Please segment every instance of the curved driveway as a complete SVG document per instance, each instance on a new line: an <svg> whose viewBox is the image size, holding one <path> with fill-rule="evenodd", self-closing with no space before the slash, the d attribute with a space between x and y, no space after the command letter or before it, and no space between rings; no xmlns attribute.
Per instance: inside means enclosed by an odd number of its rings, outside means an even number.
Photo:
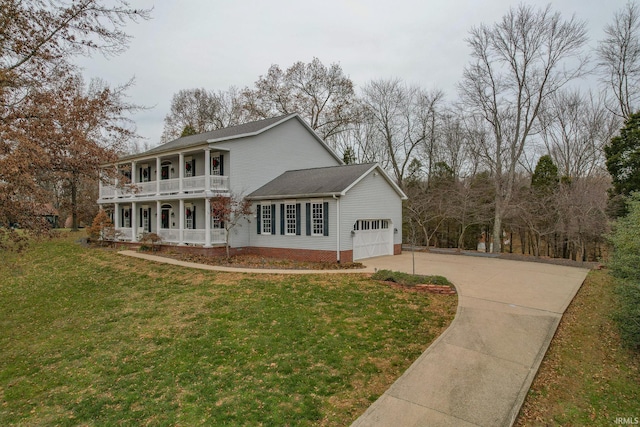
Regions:
<svg viewBox="0 0 640 427"><path fill-rule="evenodd" d="M477 257L423 253L415 253L415 273L443 275L455 284L459 295L458 311L451 325L411 366L352 426L511 426L515 419L564 312L586 277L587 269L546 264ZM401 255L366 259L367 267L412 272L412 253L406 252Z"/></svg>
<svg viewBox="0 0 640 427"><path fill-rule="evenodd" d="M237 269L190 263L133 251L121 251L123 255L194 268L210 270L277 274L360 273L383 269L412 272L415 254L415 273L443 275L455 284L459 295L457 315L451 325L367 411L352 424L357 427L370 426L510 426L515 419L564 312L586 277L588 269L482 257L406 252L401 255L365 259L366 269L332 271Z"/></svg>

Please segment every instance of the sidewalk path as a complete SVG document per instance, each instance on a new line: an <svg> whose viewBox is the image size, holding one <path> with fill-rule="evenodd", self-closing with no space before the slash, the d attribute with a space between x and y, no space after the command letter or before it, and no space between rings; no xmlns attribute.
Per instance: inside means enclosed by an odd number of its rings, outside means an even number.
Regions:
<svg viewBox="0 0 640 427"><path fill-rule="evenodd" d="M198 264L132 251L122 251L121 254L149 260L205 270L278 274L366 273L381 269L387 269L412 273L415 262L415 274L433 274L445 276L455 284L459 295L457 315L451 325L367 411L353 423L353 427L376 426L510 426L514 421L557 328L562 315L577 292L588 273L587 269L546 264L481 257L406 252L401 255L366 259L366 269L350 270L294 270L242 269Z"/></svg>
<svg viewBox="0 0 640 427"><path fill-rule="evenodd" d="M459 294L458 312L451 325L413 364L352 426L511 426L515 419L556 330L562 315L584 281L588 269L499 259L425 253L415 253L415 273L443 275L455 284ZM412 272L412 254L406 252L399 256L383 257L366 260L367 267Z"/></svg>

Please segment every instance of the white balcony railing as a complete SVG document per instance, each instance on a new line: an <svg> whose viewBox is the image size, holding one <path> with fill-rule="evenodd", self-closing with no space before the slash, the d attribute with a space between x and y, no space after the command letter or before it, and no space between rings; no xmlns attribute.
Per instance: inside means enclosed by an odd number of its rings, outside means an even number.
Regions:
<svg viewBox="0 0 640 427"><path fill-rule="evenodd" d="M100 192L100 199L132 198L158 195L158 189L160 195L177 194L180 192L180 179L169 179L159 181L159 187L157 181L129 184L121 188L111 185L102 185ZM205 176L196 176L182 179L182 192L196 193L198 192L213 191L218 192L223 191L229 191L229 181L228 176L210 176L208 184Z"/></svg>
<svg viewBox="0 0 640 427"><path fill-rule="evenodd" d="M159 190L160 194L176 193L179 192L180 184L180 179L169 179L167 180L162 180L160 181Z"/></svg>
<svg viewBox="0 0 640 427"><path fill-rule="evenodd" d="M205 244L206 231L203 229L183 229L183 243L188 244L196 244L201 245ZM180 243L179 234L179 229L161 229L158 234L162 238L162 242L167 243ZM211 237L211 244L220 244L225 243L225 229L210 229Z"/></svg>

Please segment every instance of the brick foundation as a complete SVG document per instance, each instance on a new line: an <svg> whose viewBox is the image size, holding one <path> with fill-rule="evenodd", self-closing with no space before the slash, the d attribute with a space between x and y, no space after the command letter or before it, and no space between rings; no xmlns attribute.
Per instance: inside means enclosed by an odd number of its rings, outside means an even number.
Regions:
<svg viewBox="0 0 640 427"><path fill-rule="evenodd" d="M240 248L230 248L230 256L246 254L272 258L287 259L298 261L315 262L326 262L330 263L337 262L337 256L336 251L318 250L312 250L288 248L252 247L242 247ZM226 250L224 246L217 246L209 248L205 248L201 246L183 246L162 244L157 246L158 252L176 252L196 255L213 256L226 256ZM118 242L115 246L127 246L128 249L135 250L139 249L143 245L139 242ZM341 263L349 263L353 261L353 255L351 250L340 252Z"/></svg>
<svg viewBox="0 0 640 427"><path fill-rule="evenodd" d="M337 262L337 251L298 249L286 248L255 247L245 248L253 254L272 258L289 259L298 261L319 262ZM352 262L353 259L351 250L347 251L341 251L340 256L340 262L345 263Z"/></svg>

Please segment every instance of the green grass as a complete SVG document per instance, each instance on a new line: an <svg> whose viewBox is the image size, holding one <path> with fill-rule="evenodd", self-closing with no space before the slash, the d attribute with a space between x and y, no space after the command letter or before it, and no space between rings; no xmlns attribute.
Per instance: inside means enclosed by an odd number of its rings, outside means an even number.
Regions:
<svg viewBox="0 0 640 427"><path fill-rule="evenodd" d="M442 276L432 275L433 276L418 275L414 275L402 272L387 270L378 270L372 277L371 279L392 282L407 286L414 286L420 284L428 284L448 286L452 286L452 284L449 280Z"/></svg>
<svg viewBox="0 0 640 427"><path fill-rule="evenodd" d="M23 254L4 253L0 276L0 425L348 425L399 376L449 323L455 311L456 298L405 292L377 283L363 275L297 276L250 275L189 270L123 257L110 250L84 248L72 242L78 235L34 244Z"/></svg>
<svg viewBox="0 0 640 427"><path fill-rule="evenodd" d="M607 426L616 425L616 418L640 418L640 354L632 352L623 346L613 316L619 306L615 280L605 271L592 271L564 315L554 338L529 392L515 425L520 426L546 426L551 425L574 426Z"/></svg>

